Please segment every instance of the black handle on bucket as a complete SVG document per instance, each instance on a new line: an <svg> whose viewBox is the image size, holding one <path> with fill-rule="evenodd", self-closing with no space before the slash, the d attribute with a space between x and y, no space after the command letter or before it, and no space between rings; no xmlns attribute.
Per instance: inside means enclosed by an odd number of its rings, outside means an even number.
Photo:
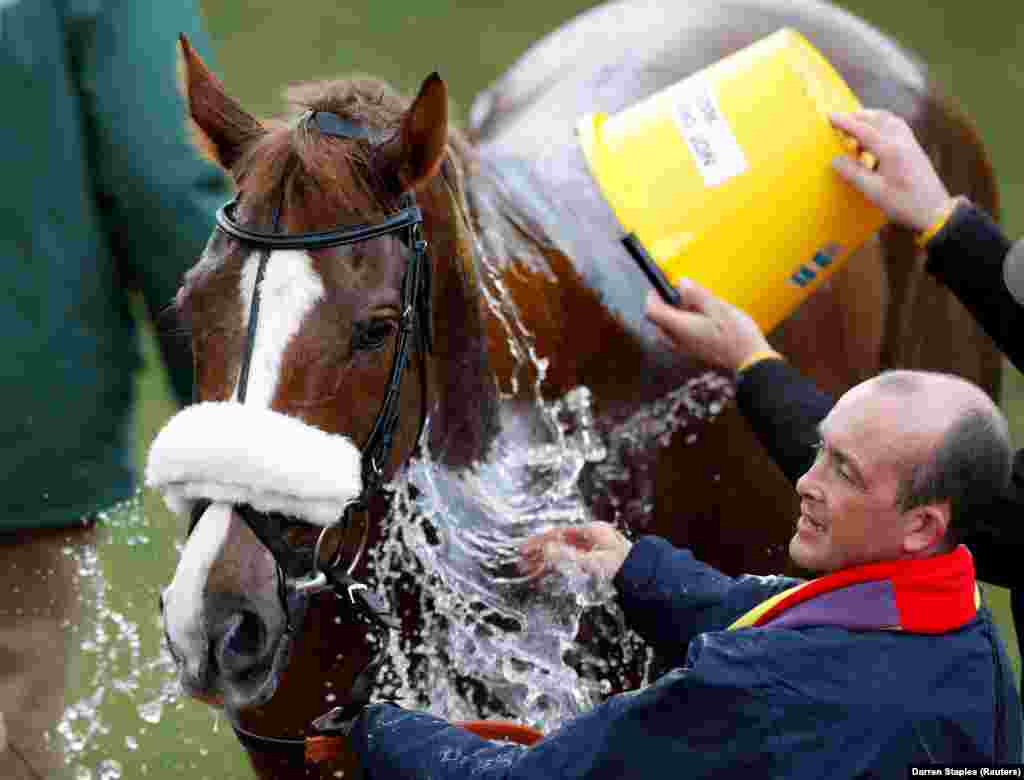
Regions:
<svg viewBox="0 0 1024 780"><path fill-rule="evenodd" d="M682 301L680 294L671 284L661 269L647 251L637 236L633 233L629 233L621 239L626 249L638 264L665 302L673 306L679 306Z"/></svg>

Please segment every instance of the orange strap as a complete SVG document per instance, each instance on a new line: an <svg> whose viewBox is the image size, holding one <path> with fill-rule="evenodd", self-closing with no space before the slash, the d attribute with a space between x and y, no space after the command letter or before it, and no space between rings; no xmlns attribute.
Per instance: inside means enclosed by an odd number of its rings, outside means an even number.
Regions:
<svg viewBox="0 0 1024 780"><path fill-rule="evenodd" d="M495 720L475 720L452 723L453 725L466 729L485 739L515 743L527 746L532 745L543 738L542 732L531 727L509 721ZM321 763L335 758L341 753L347 736L311 736L305 739L305 759L311 763Z"/></svg>
<svg viewBox="0 0 1024 780"><path fill-rule="evenodd" d="M460 721L453 724L469 731L485 739L514 743L529 746L543 739L543 733L538 730L528 726L505 720L473 720L469 721Z"/></svg>
<svg viewBox="0 0 1024 780"><path fill-rule="evenodd" d="M314 763L319 763L333 759L340 754L345 743L346 737L338 736L318 736L314 737L307 737L305 741L305 757L307 762Z"/></svg>

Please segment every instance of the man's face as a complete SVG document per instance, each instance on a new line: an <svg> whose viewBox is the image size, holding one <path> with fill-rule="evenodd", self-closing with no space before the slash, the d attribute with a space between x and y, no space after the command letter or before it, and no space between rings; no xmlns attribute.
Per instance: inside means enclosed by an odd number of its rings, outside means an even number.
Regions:
<svg viewBox="0 0 1024 780"><path fill-rule="evenodd" d="M853 566L903 557L907 515L896 506L902 480L909 476L912 466L925 460L939 440L931 431L935 426L921 423L927 411L914 403L920 396L895 395L878 389L871 381L858 386L843 396L819 427L822 442L814 464L796 484L802 507L795 534L790 541L790 555L796 564L812 572L830 572Z"/></svg>

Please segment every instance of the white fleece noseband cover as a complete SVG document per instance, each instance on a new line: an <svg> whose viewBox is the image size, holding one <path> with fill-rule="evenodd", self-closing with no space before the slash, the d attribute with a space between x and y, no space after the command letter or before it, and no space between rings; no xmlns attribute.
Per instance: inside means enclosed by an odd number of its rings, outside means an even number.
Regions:
<svg viewBox="0 0 1024 780"><path fill-rule="evenodd" d="M339 521L346 507L361 494L361 452L347 437L326 432L270 409L229 402L205 402L190 406L175 415L159 433L150 448L145 477L146 485L158 489L172 512L187 516L196 500L250 505L258 511L283 513L323 527Z"/></svg>

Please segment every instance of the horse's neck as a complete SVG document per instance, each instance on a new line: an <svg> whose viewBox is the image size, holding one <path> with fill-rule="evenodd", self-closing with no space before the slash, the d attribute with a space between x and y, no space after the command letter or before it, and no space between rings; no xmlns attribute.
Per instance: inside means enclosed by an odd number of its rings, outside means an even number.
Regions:
<svg viewBox="0 0 1024 780"><path fill-rule="evenodd" d="M622 246L622 228L588 172L581 150L571 143L534 159L504 154L494 147L480 149L466 182L467 199L478 237L479 265L486 316L490 319L490 360L504 392L525 397L533 392L535 380L542 379L545 397L559 397L581 384L590 387L599 401L641 401L678 384L682 373L679 359L665 353L643 311L649 283ZM615 388L599 389L606 382L613 383Z"/></svg>
<svg viewBox="0 0 1024 780"><path fill-rule="evenodd" d="M530 158L504 153L498 148L482 149L467 184L469 202L484 254L481 261L504 274L513 263L530 272L543 274L563 285L592 285L596 281L592 272L598 259L606 257L617 244L620 232L616 218L593 183L578 145L566 145L546 152L543 157ZM569 259L570 267L562 267L549 256L556 251Z"/></svg>

